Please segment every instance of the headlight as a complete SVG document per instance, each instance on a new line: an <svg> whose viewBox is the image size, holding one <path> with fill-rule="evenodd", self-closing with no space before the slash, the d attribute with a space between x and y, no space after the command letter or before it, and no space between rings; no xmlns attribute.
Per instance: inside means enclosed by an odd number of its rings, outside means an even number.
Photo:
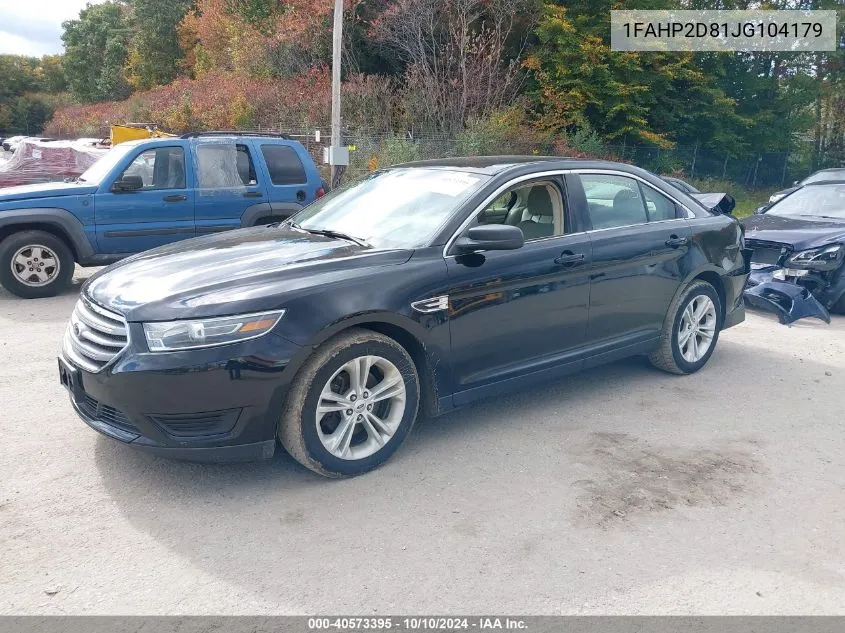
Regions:
<svg viewBox="0 0 845 633"><path fill-rule="evenodd" d="M835 270L840 266L845 256L845 246L841 245L831 245L829 246L797 252L790 256L786 262L787 267L801 268L825 271Z"/></svg>
<svg viewBox="0 0 845 633"><path fill-rule="evenodd" d="M149 348L153 352L171 351L216 346L257 338L272 330L286 312L281 310L277 311L217 318L145 323L143 327Z"/></svg>

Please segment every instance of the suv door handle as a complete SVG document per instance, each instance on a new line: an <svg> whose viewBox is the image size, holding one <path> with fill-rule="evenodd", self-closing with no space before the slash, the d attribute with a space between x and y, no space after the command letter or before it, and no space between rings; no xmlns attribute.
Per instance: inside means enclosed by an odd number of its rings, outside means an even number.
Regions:
<svg viewBox="0 0 845 633"><path fill-rule="evenodd" d="M175 194L173 195L168 195L163 197L164 202L171 202L186 201L188 196L181 194Z"/></svg>
<svg viewBox="0 0 845 633"><path fill-rule="evenodd" d="M243 197L250 198L258 198L263 196L263 193L259 191L248 191L243 194Z"/></svg>
<svg viewBox="0 0 845 633"><path fill-rule="evenodd" d="M673 248L678 248L688 244L688 239L684 237L680 237L673 234L665 242L666 246Z"/></svg>
<svg viewBox="0 0 845 633"><path fill-rule="evenodd" d="M554 262L559 265L570 266L576 266L582 264L584 261L585 257L583 253L574 253L570 251L564 251L561 255L555 258Z"/></svg>

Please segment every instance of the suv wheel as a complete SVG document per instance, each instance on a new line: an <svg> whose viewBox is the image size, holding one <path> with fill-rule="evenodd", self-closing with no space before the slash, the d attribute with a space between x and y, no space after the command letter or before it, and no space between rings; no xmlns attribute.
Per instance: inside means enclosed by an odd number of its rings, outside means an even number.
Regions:
<svg viewBox="0 0 845 633"><path fill-rule="evenodd" d="M706 364L713 352L718 340L721 323L721 304L718 294L711 284L698 280L690 284L673 302L667 314L666 322L659 346L649 357L653 365L667 372L678 374L690 374L696 372Z"/></svg>
<svg viewBox="0 0 845 633"><path fill-rule="evenodd" d="M353 476L367 472L381 465L397 450L409 433L417 416L419 397L419 380L414 362L403 347L388 337L368 330L354 329L324 343L303 366L291 386L278 429L279 439L286 450L298 461L310 469L329 477Z"/></svg>
<svg viewBox="0 0 845 633"><path fill-rule="evenodd" d="M11 235L0 243L0 284L13 294L28 299L54 296L68 286L74 271L74 257L64 242L52 234L41 231L23 231Z"/></svg>

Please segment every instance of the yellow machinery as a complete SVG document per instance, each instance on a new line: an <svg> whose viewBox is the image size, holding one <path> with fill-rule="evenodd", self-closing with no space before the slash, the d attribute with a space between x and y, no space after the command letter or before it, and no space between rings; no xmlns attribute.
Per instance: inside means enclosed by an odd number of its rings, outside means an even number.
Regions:
<svg viewBox="0 0 845 633"><path fill-rule="evenodd" d="M110 136L112 146L132 140L155 138L175 137L175 135L166 133L159 130L156 125L152 124L136 123L129 123L122 125L111 125Z"/></svg>

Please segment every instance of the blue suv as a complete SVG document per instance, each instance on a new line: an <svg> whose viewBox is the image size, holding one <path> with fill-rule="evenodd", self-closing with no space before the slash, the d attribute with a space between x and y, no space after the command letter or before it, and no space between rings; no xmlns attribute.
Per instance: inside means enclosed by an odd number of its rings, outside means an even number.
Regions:
<svg viewBox="0 0 845 633"><path fill-rule="evenodd" d="M76 263L82 266L102 266L155 247L195 236L276 222L285 219L324 194L327 188L307 150L298 142L282 136L221 132L188 134L182 137L133 141L117 145L73 182L39 184L0 189L0 284L15 295L25 298L53 297L69 284Z"/></svg>

